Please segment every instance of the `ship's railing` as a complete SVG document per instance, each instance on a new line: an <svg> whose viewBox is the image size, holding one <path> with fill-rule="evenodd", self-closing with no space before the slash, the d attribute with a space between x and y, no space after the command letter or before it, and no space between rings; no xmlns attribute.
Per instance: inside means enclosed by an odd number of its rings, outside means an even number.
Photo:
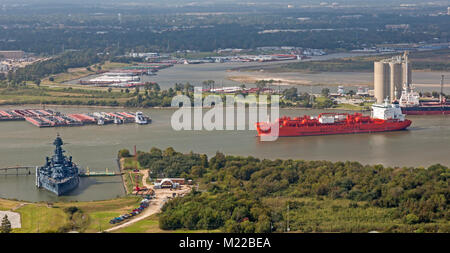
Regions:
<svg viewBox="0 0 450 253"><path fill-rule="evenodd" d="M348 113L320 113L318 116L319 119L321 116L328 115L334 115L332 116L337 115L346 115L344 116L349 115L351 114Z"/></svg>

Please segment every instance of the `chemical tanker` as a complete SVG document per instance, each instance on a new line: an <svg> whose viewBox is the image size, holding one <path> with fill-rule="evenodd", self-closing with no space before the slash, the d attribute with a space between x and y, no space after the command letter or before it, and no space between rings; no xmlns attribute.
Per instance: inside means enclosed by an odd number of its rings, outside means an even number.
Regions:
<svg viewBox="0 0 450 253"><path fill-rule="evenodd" d="M411 121L406 119L404 114L402 114L399 104L389 104L386 99L384 104L373 104L371 116L365 116L360 113L349 114L347 113L322 113L315 117L306 116L293 118L285 116L276 120L274 123L264 122L258 122L256 125L258 136L274 136L277 134L271 131L274 127L279 126L278 137L297 136L319 135L342 134L365 133L377 132L404 130L411 125Z"/></svg>

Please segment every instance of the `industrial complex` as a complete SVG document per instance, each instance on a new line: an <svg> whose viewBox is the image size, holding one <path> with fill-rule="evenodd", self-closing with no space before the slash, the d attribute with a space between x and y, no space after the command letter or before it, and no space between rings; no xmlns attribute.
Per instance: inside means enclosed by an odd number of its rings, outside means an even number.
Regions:
<svg viewBox="0 0 450 253"><path fill-rule="evenodd" d="M374 63L374 96L377 103L381 103L385 100L389 100L393 103L398 103L404 114L415 115L427 115L450 114L450 102L446 100L443 92L444 82L444 75L441 76L439 99L427 99L421 100L420 94L414 90L414 86L412 84L412 69L411 64L408 59L408 51L405 51L403 56L398 56L391 58L382 60Z"/></svg>
<svg viewBox="0 0 450 253"><path fill-rule="evenodd" d="M406 51L403 56L398 56L391 58L382 60L374 63L374 95L377 103L382 103L384 99L389 98L391 102L395 100L400 99L401 94L405 83L411 83L412 78L411 71L411 63L408 64L408 54Z"/></svg>

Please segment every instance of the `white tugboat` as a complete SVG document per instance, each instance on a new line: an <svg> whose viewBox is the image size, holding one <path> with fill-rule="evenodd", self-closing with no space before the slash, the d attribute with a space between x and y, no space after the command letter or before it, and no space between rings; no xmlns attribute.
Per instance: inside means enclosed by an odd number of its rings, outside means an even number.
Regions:
<svg viewBox="0 0 450 253"><path fill-rule="evenodd" d="M141 125L150 123L151 121L152 120L148 117L144 116L145 115L141 112L136 112L135 119L135 121L136 123Z"/></svg>

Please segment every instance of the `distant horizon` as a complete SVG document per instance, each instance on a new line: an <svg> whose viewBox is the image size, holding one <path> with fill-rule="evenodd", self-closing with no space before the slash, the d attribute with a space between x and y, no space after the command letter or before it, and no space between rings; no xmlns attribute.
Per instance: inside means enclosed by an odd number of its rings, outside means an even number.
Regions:
<svg viewBox="0 0 450 253"><path fill-rule="evenodd" d="M121 5L136 4L157 5L162 5L164 6L178 4L183 4L191 7L219 4L228 4L253 5L253 6L269 4L274 5L288 4L293 6L298 5L318 5L324 3L324 5L328 4L337 3L338 5L359 4L369 4L372 6L380 6L406 4L427 4L426 2L419 0L410 0L406 2L402 0L380 0L375 2L370 0L336 0L332 1L302 0L279 0L275 1L263 0L255 2L253 1L227 0L199 0L195 1L191 0L154 0L150 1L146 0L75 0L77 1L69 0L2 0L3 4L11 4L15 5L24 4L34 4L38 5L55 4L63 5L68 4L72 5L85 4L104 4ZM432 1L434 5L449 5L448 1L440 0L436 1Z"/></svg>

